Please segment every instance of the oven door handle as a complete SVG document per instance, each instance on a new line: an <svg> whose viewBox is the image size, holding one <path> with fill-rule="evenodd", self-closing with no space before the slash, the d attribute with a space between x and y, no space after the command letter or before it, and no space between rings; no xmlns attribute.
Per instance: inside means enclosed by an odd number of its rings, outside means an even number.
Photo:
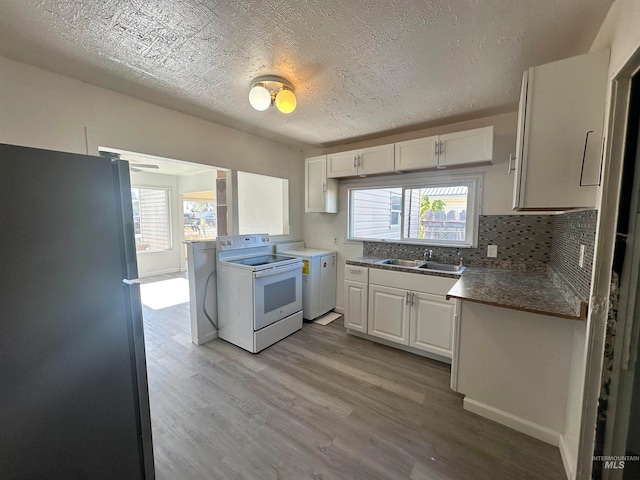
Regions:
<svg viewBox="0 0 640 480"><path fill-rule="evenodd" d="M297 270L301 270L302 266L302 262L297 262L292 264L279 267L275 267L255 272L254 273L254 278L259 278L278 274L290 271Z"/></svg>

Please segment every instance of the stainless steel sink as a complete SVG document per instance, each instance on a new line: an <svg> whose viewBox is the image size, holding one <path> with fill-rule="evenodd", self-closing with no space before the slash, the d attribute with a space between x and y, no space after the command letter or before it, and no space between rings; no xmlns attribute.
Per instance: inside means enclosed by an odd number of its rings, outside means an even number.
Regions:
<svg viewBox="0 0 640 480"><path fill-rule="evenodd" d="M421 269L460 274L465 270L465 266L450 264L445 264L432 261L395 259L386 259L375 262L382 265L396 266L400 267Z"/></svg>
<svg viewBox="0 0 640 480"><path fill-rule="evenodd" d="M406 267L418 267L426 262L419 260L414 260L392 259L387 259L377 262L377 263L386 265L390 265Z"/></svg>
<svg viewBox="0 0 640 480"><path fill-rule="evenodd" d="M447 272L460 273L466 268L465 266L448 264L444 264L436 262L420 262L420 265L417 265L417 268Z"/></svg>

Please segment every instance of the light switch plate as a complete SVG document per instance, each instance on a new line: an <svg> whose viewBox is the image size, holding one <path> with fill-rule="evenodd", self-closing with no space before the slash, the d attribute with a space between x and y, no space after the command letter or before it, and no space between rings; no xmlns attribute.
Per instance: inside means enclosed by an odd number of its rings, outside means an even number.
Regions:
<svg viewBox="0 0 640 480"><path fill-rule="evenodd" d="M488 245L487 250L487 257L492 258L497 258L498 246L496 245Z"/></svg>

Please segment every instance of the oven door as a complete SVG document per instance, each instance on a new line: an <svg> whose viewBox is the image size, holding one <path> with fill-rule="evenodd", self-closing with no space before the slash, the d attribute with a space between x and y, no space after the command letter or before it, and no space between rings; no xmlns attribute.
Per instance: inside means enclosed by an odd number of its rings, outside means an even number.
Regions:
<svg viewBox="0 0 640 480"><path fill-rule="evenodd" d="M296 263L254 272L254 290L255 294L254 313L254 329L258 330L297 312L302 309L302 263Z"/></svg>

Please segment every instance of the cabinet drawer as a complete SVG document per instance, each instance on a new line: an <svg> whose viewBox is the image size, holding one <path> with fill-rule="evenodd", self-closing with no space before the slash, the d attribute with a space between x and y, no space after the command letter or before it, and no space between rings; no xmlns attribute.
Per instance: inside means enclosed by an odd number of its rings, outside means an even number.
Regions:
<svg viewBox="0 0 640 480"><path fill-rule="evenodd" d="M369 283L420 292L429 293L437 295L446 295L448 292L458 280L457 278L450 278L414 273L393 271L378 269L370 269L369 276Z"/></svg>
<svg viewBox="0 0 640 480"><path fill-rule="evenodd" d="M345 265L345 280L348 280L358 282L367 283L369 276L369 269L366 267L357 266L353 265Z"/></svg>

